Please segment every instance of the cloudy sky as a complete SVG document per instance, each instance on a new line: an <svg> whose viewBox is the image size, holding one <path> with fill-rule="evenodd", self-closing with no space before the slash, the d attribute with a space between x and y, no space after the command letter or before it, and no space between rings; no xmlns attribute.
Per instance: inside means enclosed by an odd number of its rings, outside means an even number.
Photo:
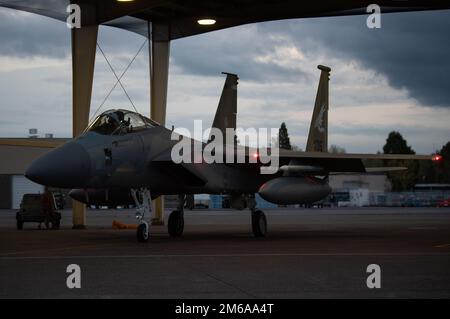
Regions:
<svg viewBox="0 0 450 319"><path fill-rule="evenodd" d="M418 153L430 153L450 140L450 86L448 78L450 71L450 11L382 15L382 29L371 30L366 27L366 16L279 21L239 27L174 41L171 50L167 126L192 128L194 119L202 119L206 128L210 126L217 106L224 79L220 72L225 71L239 74L238 127L278 127L282 121L286 121L293 143L304 149L319 77L318 64L325 64L332 68L330 88L329 142L344 147L350 152L374 152L381 150L388 133L393 130L399 130ZM70 33L63 23L47 18L0 8L0 119L0 137L26 137L29 128L37 128L41 134L52 133L57 137L69 137L71 133L71 80ZM109 27L101 27L99 42L118 73L122 72L145 41L141 36ZM97 110L116 80L99 53L96 66L91 116L109 108L132 108L119 86L113 93L101 109ZM146 46L122 80L139 112L149 115L148 51Z"/></svg>

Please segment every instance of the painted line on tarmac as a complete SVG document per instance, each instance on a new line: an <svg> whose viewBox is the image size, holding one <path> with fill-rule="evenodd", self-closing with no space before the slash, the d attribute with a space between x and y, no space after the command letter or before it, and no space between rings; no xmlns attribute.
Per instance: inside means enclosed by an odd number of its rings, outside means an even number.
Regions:
<svg viewBox="0 0 450 319"><path fill-rule="evenodd" d="M26 256L4 257L0 257L0 260L6 261L11 260L55 260L62 259L60 260L75 259L129 259L174 258L210 258L208 257L219 258L264 257L371 257L375 256L380 257L429 257L450 256L450 252L441 253L433 252L418 252L416 253L288 253L284 254L280 253L254 254L161 254L139 255L103 255L105 256L94 255L53 256Z"/></svg>
<svg viewBox="0 0 450 319"><path fill-rule="evenodd" d="M40 249L33 250L14 252L4 253L0 254L0 259L4 258L4 257L8 258L8 256L20 255L23 254L36 253L51 252L62 251L78 249L89 248L100 248L110 246L114 246L118 244L116 243L107 243L105 244L90 244L73 246L59 247L61 248Z"/></svg>

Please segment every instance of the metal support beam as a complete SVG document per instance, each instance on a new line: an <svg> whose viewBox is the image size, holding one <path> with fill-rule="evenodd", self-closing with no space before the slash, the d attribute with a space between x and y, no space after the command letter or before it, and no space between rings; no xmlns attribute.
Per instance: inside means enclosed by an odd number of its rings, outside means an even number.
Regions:
<svg viewBox="0 0 450 319"><path fill-rule="evenodd" d="M151 97L150 102L151 118L165 126L166 117L168 81L170 50L169 28L168 25L153 23L151 32L150 47L150 64L150 93ZM164 197L162 196L153 201L153 207L155 214L154 224L162 225L164 222Z"/></svg>
<svg viewBox="0 0 450 319"><path fill-rule="evenodd" d="M89 118L92 90L94 73L96 50L98 31L98 26L84 26L80 29L72 28L72 66L73 86L72 90L73 126L73 137L77 137L84 131L88 124ZM86 227L86 209L85 205L73 200L73 229L82 229Z"/></svg>

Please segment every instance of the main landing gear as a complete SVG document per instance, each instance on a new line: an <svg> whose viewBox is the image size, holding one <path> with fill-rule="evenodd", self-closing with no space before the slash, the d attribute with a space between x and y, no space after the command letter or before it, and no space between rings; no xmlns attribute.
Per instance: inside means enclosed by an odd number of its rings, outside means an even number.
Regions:
<svg viewBox="0 0 450 319"><path fill-rule="evenodd" d="M251 217L252 229L253 233L256 238L266 237L267 233L267 220L265 215L263 211L257 209L256 206L256 202L254 196L252 196L248 198L248 205L251 211Z"/></svg>
<svg viewBox="0 0 450 319"><path fill-rule="evenodd" d="M178 206L176 210L172 211L172 212L169 217L168 222L168 231L170 236L173 237L181 237L183 233L184 229L184 208L185 200L186 196L183 194L178 196Z"/></svg>
<svg viewBox="0 0 450 319"><path fill-rule="evenodd" d="M153 213L151 207L151 195L149 189L143 188L138 190L132 189L131 194L135 203L136 207L136 218L139 222L139 225L137 229L137 240L143 243L147 242L149 238L149 223L144 220L145 215L146 211L150 213L150 221L153 217Z"/></svg>

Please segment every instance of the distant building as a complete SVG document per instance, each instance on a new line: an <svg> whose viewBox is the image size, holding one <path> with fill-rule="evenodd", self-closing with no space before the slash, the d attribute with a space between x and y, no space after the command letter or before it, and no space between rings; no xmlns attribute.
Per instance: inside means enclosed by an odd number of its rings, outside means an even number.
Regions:
<svg viewBox="0 0 450 319"><path fill-rule="evenodd" d="M31 141L28 139L16 139L0 138L0 209L18 209L23 195L27 193L44 193L44 187L29 180L24 176L26 169L31 163L35 159L49 151L51 148L41 147L32 147L25 145ZM33 129L29 132L37 134L37 130ZM62 143L68 141L68 139L59 139ZM45 142L47 139L39 139L39 141ZM21 141L24 146L17 146ZM36 136L32 138L38 138Z"/></svg>
<svg viewBox="0 0 450 319"><path fill-rule="evenodd" d="M32 129L29 129L29 138L36 138L40 137L38 135L38 130L34 128L30 128Z"/></svg>
<svg viewBox="0 0 450 319"><path fill-rule="evenodd" d="M329 182L330 186L334 192L343 192L352 190L357 189L366 189L370 192L390 192L392 188L392 184L391 183L385 174L381 174L351 174L331 175L329 178Z"/></svg>
<svg viewBox="0 0 450 319"><path fill-rule="evenodd" d="M391 191L392 185L386 175L381 173L373 173L371 174L349 174L331 175L329 178L329 182L332 192L326 200L329 204L339 206L355 206L359 207L363 206L367 206L371 204L371 197L380 195Z"/></svg>

